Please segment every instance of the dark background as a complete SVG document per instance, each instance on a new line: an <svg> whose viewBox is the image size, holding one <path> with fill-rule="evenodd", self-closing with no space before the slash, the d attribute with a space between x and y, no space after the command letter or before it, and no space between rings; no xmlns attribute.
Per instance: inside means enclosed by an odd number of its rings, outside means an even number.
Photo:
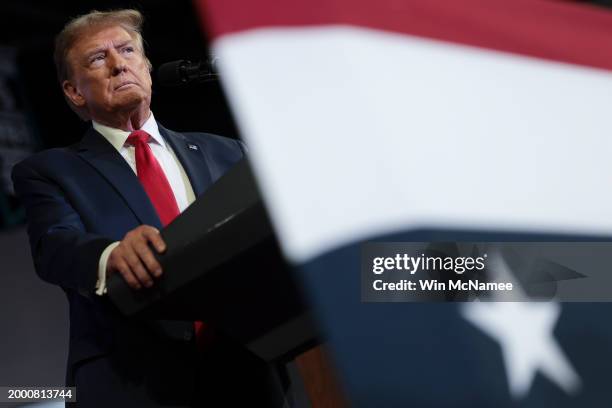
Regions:
<svg viewBox="0 0 612 408"><path fill-rule="evenodd" d="M67 106L57 82L52 58L53 38L69 19L94 9L136 8L145 15L144 33L145 49L155 69L162 63L179 59L199 60L209 54L205 30L198 19L192 1L160 0L132 1L95 1L87 0L58 2L39 0L2 0L0 6L0 298L1 345L0 350L0 386L26 386L61 385L64 380L68 328L67 303L60 289L40 281L34 273L25 231L23 211L12 193L12 186L7 177L14 162L36 150L71 144L79 140L88 124L81 121ZM163 88L155 84L155 72L152 108L157 120L167 127L179 131L205 131L232 137L239 136L219 83L209 83L170 88ZM612 0L587 2L610 8Z"/></svg>

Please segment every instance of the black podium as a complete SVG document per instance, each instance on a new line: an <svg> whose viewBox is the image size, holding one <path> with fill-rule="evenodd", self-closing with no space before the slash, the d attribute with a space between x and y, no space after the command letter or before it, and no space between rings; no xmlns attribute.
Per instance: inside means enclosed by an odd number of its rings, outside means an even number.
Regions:
<svg viewBox="0 0 612 408"><path fill-rule="evenodd" d="M166 252L158 257L164 271L162 278L150 289L132 290L119 275L110 276L107 287L110 299L122 313L133 318L173 320L203 320L233 339L239 342L263 359L269 361L289 360L318 343L318 335L308 307L296 281L283 258L248 163L245 158L221 178L203 195L161 232L167 247Z"/></svg>

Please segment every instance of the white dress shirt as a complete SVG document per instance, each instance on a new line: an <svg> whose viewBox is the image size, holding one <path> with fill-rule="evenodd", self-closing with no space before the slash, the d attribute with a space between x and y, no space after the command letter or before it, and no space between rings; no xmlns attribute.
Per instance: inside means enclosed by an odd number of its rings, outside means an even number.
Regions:
<svg viewBox="0 0 612 408"><path fill-rule="evenodd" d="M151 136L149 143L152 152L165 174L171 187L178 205L179 211L184 211L196 198L186 172L170 147L165 141L159 132L157 124L152 113L141 128ZM92 121L93 127L98 132L117 150L130 166L136 174L135 146L125 144L131 132L113 128ZM106 294L106 267L109 255L120 242L116 242L111 244L103 251L99 261L98 278L96 285L96 294L101 295Z"/></svg>

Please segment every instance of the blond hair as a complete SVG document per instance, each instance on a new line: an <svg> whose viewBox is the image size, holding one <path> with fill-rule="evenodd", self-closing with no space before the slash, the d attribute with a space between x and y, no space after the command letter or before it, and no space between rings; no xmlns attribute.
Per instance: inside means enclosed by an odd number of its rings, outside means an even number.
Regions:
<svg viewBox="0 0 612 408"><path fill-rule="evenodd" d="M76 17L67 23L62 30L56 37L55 41L54 58L59 84L63 86L64 81L69 80L72 74L72 69L68 58L68 54L79 38L88 33L110 27L115 26L119 26L127 31L136 43L136 47L142 54L150 71L152 70L152 66L145 54L143 40L141 33L144 19L142 15L139 11L132 9L122 9L100 12L102 11L93 10L87 14ZM76 106L65 96L68 103L72 110L76 112L83 120L88 120L89 118L85 110Z"/></svg>

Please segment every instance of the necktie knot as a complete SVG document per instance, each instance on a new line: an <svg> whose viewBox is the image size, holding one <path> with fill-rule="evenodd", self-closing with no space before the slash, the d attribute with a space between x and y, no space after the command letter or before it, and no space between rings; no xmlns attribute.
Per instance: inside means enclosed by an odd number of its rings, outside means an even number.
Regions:
<svg viewBox="0 0 612 408"><path fill-rule="evenodd" d="M125 143L133 146L137 146L135 145L143 143L148 143L151 137L146 131L142 130L134 130L128 137Z"/></svg>

